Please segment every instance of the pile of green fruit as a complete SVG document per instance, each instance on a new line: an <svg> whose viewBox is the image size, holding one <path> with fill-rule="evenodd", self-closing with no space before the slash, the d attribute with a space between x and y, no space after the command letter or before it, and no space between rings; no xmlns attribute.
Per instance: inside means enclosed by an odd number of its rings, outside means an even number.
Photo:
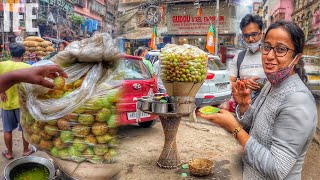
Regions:
<svg viewBox="0 0 320 180"><path fill-rule="evenodd" d="M48 151L52 156L66 160L71 160L77 162L88 161L92 163L108 163L113 162L115 157L117 154L116 148L118 144L118 140L116 136L117 132L117 120L115 104L118 100L120 91L117 89L113 89L103 96L90 99L83 105L70 114L58 119L45 122L36 120L30 115L25 105L21 105L21 125L24 131L24 135L27 141L36 146L38 149ZM54 79L55 88L40 96L40 98L60 98L80 87L85 76L80 79L70 84L66 85L63 77L58 77Z"/></svg>
<svg viewBox="0 0 320 180"><path fill-rule="evenodd" d="M161 79L165 82L190 82L197 83L203 81L206 77L207 73L207 69L208 59L207 53L194 46L188 45L174 45L170 44L163 48L159 56L161 65Z"/></svg>

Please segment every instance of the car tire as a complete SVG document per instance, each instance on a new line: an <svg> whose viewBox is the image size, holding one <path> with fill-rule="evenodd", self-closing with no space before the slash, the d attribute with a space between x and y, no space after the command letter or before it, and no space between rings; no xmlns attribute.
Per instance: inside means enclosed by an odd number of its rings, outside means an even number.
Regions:
<svg viewBox="0 0 320 180"><path fill-rule="evenodd" d="M157 120L150 120L152 121L141 122L143 123L137 123L143 128L150 128L154 126L156 124Z"/></svg>

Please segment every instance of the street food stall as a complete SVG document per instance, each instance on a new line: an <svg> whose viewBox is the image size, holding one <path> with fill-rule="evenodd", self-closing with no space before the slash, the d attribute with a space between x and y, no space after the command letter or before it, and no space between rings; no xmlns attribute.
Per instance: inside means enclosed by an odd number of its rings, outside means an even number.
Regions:
<svg viewBox="0 0 320 180"><path fill-rule="evenodd" d="M169 168L167 169L177 168L181 165L181 161L176 144L176 135L182 116L187 116L195 111L195 95L205 80L207 72L207 53L194 46L186 44L181 46L172 44L169 44L163 48L159 56L161 68L161 78L164 83L166 89L169 96L166 100L162 94L157 94L153 96L152 95L144 99L139 99L137 102L137 108L146 113L155 114L159 115L165 136L164 146L161 154L157 162L158 166L162 168Z"/></svg>

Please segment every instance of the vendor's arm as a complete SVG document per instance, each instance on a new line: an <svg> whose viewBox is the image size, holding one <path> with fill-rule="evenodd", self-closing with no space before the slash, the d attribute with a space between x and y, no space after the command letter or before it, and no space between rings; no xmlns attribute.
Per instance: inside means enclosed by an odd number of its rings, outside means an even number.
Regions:
<svg viewBox="0 0 320 180"><path fill-rule="evenodd" d="M253 167L271 179L284 179L289 173L296 162L298 157L306 150L308 142L312 139L313 134L315 130L317 120L316 107L309 94L302 92L297 92L285 98L287 99L284 102L278 110L279 114L275 120L274 124L271 149L270 150L261 144L254 138L251 135L245 146L244 160ZM244 135L245 136L243 131L239 133L239 142Z"/></svg>
<svg viewBox="0 0 320 180"><path fill-rule="evenodd" d="M54 78L59 75L64 77L68 77L67 76L61 68L57 65L44 65L46 66L41 66L24 69L17 70L13 71L0 75L0 93L4 92L12 86L17 83L24 82L28 83L41 85L49 88L53 88L54 87L53 83L45 79L46 77L53 78Z"/></svg>

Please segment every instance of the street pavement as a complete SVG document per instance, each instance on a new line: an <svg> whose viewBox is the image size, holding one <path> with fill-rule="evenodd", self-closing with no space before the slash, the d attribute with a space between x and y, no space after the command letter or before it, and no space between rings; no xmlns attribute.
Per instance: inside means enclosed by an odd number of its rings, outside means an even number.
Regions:
<svg viewBox="0 0 320 180"><path fill-rule="evenodd" d="M193 123L189 123L187 118L184 118L179 127L177 138L177 142L178 148L182 162L186 163L191 159L197 157L205 157L214 161L217 167L214 170L215 173L208 177L208 179L241 179L242 168L241 159L242 148L232 136L220 128L212 125L206 121L200 120L198 124ZM122 170L119 175L119 179L181 179L181 173L186 172L182 169L168 170L157 167L156 162L161 152L164 140L163 130L159 122L153 128L145 129L134 125L122 127L119 132L121 143L119 151L119 157L117 166L120 166ZM319 135L320 131L320 123L318 125L318 133L308 150L302 175L303 179L318 179L320 176L320 161L314 161L320 158L320 140ZM15 157L21 157L22 153L22 144L20 132L14 130L14 139L13 144ZM4 167L10 162L1 156L0 159L0 177L2 176ZM5 146L3 140L3 134L1 130L0 133L0 151L5 150ZM43 156L43 153L37 151L36 155ZM318 100L317 108L320 113L320 105ZM2 124L1 122L0 127L2 129ZM318 120L320 121L320 114ZM81 174L84 176L85 172Z"/></svg>

